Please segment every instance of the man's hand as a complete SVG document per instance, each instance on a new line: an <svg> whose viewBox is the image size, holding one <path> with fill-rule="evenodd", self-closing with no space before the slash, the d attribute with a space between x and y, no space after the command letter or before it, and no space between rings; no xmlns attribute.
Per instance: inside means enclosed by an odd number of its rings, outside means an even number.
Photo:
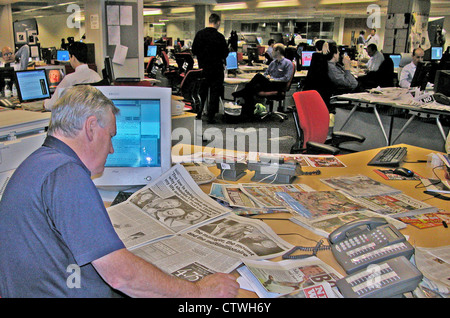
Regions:
<svg viewBox="0 0 450 318"><path fill-rule="evenodd" d="M196 283L200 290L199 298L229 298L236 297L238 292L239 286L234 276L230 274L218 273L214 273L216 274L209 275L205 277L201 280Z"/></svg>

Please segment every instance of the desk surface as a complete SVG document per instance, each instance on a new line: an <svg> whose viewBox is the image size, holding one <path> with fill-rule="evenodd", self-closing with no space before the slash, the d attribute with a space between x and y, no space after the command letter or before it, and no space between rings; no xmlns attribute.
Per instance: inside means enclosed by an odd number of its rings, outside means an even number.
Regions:
<svg viewBox="0 0 450 318"><path fill-rule="evenodd" d="M333 190L319 180L322 178L336 176L362 174L398 189L404 193L418 199L426 202L443 210L448 209L448 202L435 198L423 193L423 189L414 188L420 181L390 180L385 180L374 171L375 167L366 165L380 149L380 148L339 156L339 159L348 167L342 168L320 168L322 174L318 176L302 176L296 179L294 183L301 183L306 184L317 190ZM296 246L315 246L314 242L324 238L289 221L290 213L277 213L261 216L267 224L283 239ZM450 244L450 229L441 226L427 229L418 229L408 224L401 232L409 238L409 242L414 246L427 247L445 246ZM409 163L419 160L427 160L427 155L435 151L408 145L399 144L408 148L408 153L402 166L410 169L424 177L434 177L433 170L424 163ZM330 251L320 251L318 257L344 275L346 274L336 261ZM212 151L193 146L184 147L181 153L208 151ZM226 181L230 183L244 183L249 182L254 173L250 172L237 182ZM239 297L256 297L254 293L244 290L240 290ZM209 193L211 184L200 185L204 193ZM211 171L218 175L220 170L211 166ZM179 152L182 147L178 148L174 147L175 152ZM317 168L304 168L305 172L309 169L313 170ZM277 257L273 261L279 261L282 257Z"/></svg>

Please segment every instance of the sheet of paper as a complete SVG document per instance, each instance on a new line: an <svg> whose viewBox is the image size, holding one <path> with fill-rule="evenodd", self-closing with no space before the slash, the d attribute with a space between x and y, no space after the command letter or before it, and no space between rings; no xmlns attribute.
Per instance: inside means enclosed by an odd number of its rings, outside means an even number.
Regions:
<svg viewBox="0 0 450 318"><path fill-rule="evenodd" d="M108 26L108 45L120 45L120 26Z"/></svg>
<svg viewBox="0 0 450 318"><path fill-rule="evenodd" d="M120 24L119 7L118 5L108 5L107 8L107 24L108 26L113 25L118 25Z"/></svg>
<svg viewBox="0 0 450 318"><path fill-rule="evenodd" d="M128 48L128 47L118 44L116 47L113 59L112 61L113 63L123 65L126 59Z"/></svg>
<svg viewBox="0 0 450 318"><path fill-rule="evenodd" d="M124 5L120 6L120 25L132 25L133 21L132 16L132 6L129 6Z"/></svg>

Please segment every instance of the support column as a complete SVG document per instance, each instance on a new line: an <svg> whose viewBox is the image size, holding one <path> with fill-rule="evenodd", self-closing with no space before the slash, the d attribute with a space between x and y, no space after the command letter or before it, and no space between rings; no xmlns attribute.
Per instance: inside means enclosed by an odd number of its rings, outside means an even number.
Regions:
<svg viewBox="0 0 450 318"><path fill-rule="evenodd" d="M9 4L5 4L7 5L0 5L0 31L1 29L0 36L0 50L5 46L9 46L14 49L14 45L13 24L11 5Z"/></svg>

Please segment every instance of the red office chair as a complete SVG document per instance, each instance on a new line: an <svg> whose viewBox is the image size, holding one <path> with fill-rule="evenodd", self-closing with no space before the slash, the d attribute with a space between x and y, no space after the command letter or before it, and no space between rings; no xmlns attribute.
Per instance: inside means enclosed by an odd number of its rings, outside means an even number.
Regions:
<svg viewBox="0 0 450 318"><path fill-rule="evenodd" d="M273 105L275 101L278 101L278 109L282 109L286 95L286 93L290 90L291 84L293 80L295 72L295 66L293 62L293 71L290 79L282 89L273 91L264 91L258 92L257 96L265 98L269 107L269 112L261 117L261 119L271 116L275 116L279 118L281 122L288 119L287 115L281 112L275 111L273 109L274 105Z"/></svg>
<svg viewBox="0 0 450 318"><path fill-rule="evenodd" d="M182 96L186 106L190 106L192 109L192 111L197 113L201 108L202 103L199 91L200 91L201 84L204 79L202 73L203 69L193 69L188 71L186 75L183 79L180 85L179 95Z"/></svg>
<svg viewBox="0 0 450 318"><path fill-rule="evenodd" d="M297 132L297 139L295 143L291 148L291 153L326 154L331 154L335 155L339 153L343 150L347 152L353 152L350 150L341 148L340 143L351 141L361 143L365 141L365 137L356 134L345 132L333 132L331 139L327 139L329 127L329 112L325 103L319 93L314 90L304 91L296 92L292 95L295 103L295 109L293 113L294 120Z"/></svg>

